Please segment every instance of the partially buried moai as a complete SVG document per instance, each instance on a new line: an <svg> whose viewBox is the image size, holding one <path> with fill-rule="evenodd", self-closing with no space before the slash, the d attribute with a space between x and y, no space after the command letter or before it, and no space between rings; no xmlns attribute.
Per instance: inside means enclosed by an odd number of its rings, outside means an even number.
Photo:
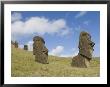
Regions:
<svg viewBox="0 0 110 87"><path fill-rule="evenodd" d="M28 45L24 45L24 50L28 50Z"/></svg>
<svg viewBox="0 0 110 87"><path fill-rule="evenodd" d="M93 48L95 44L95 43L91 41L91 37L90 34L84 31L83 30L80 34L79 40L79 44L78 49L79 47L79 52L77 56L73 57L72 62L72 66L73 66L79 67L86 68L90 66L90 61L92 58L92 54L94 50Z"/></svg>
<svg viewBox="0 0 110 87"><path fill-rule="evenodd" d="M14 44L16 49L17 47L18 49L18 42L16 40Z"/></svg>
<svg viewBox="0 0 110 87"><path fill-rule="evenodd" d="M33 44L33 55L35 55L35 61L40 62L38 63L48 64L49 63L48 60L48 50L45 45L45 42L43 38L39 36L35 36L33 39L34 43Z"/></svg>

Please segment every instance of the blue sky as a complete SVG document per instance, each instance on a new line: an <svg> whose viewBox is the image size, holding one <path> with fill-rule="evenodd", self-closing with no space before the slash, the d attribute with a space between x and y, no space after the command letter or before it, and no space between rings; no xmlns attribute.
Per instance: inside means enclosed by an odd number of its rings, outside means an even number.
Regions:
<svg viewBox="0 0 110 87"><path fill-rule="evenodd" d="M23 45L26 44L29 46L29 50L32 50L32 46L33 40L32 42L33 37L38 35L43 37L46 43L46 47L49 49L49 53L50 55L63 56L65 57L77 55L78 51L78 49L79 35L81 31L85 31L89 32L92 37L92 41L96 43L95 44L93 56L100 56L100 12L98 11L49 11L37 11L35 12L31 11L27 11L17 12L15 11L11 13L11 20L12 28L11 26L12 31L11 36L12 40L17 40L20 48L23 48Z"/></svg>

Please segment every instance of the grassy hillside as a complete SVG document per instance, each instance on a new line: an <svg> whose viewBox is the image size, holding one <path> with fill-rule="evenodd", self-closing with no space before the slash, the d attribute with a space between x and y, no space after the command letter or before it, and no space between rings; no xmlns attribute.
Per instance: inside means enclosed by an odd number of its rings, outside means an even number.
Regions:
<svg viewBox="0 0 110 87"><path fill-rule="evenodd" d="M49 64L43 64L35 62L34 59L35 59L33 54L32 53L32 52L27 51L17 48L12 47L12 52L11 56L12 54L11 65L12 63L11 68L11 73L12 77L39 77L43 76L48 77L65 77L63 76L68 77L85 77L85 76L89 77L100 76L100 67L99 69L100 65L99 58L93 59L91 62L91 67L89 68L83 68L71 67L71 58L60 58L52 56L49 56Z"/></svg>

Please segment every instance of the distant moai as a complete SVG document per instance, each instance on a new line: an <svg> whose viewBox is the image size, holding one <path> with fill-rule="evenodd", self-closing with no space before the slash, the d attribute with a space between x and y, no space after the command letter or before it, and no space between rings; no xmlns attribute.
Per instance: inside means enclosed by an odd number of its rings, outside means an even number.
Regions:
<svg viewBox="0 0 110 87"><path fill-rule="evenodd" d="M11 40L11 45L15 45L16 44L12 41Z"/></svg>
<svg viewBox="0 0 110 87"><path fill-rule="evenodd" d="M16 49L17 47L18 49L18 42L16 40L14 44Z"/></svg>
<svg viewBox="0 0 110 87"><path fill-rule="evenodd" d="M34 43L33 44L33 55L35 55L35 61L40 62L38 63L48 64L49 63L48 60L48 50L45 45L45 42L43 38L39 36L35 36L33 39Z"/></svg>
<svg viewBox="0 0 110 87"><path fill-rule="evenodd" d="M79 44L78 49L79 47L79 52L77 56L73 57L71 65L74 66L79 67L86 68L90 66L90 61L92 58L92 54L94 50L93 48L95 44L95 43L91 41L91 37L90 34L84 31L83 30L80 34L79 40Z"/></svg>
<svg viewBox="0 0 110 87"><path fill-rule="evenodd" d="M24 50L28 50L28 45L24 45Z"/></svg>
<svg viewBox="0 0 110 87"><path fill-rule="evenodd" d="M15 47L15 45L14 41L11 40L11 47Z"/></svg>

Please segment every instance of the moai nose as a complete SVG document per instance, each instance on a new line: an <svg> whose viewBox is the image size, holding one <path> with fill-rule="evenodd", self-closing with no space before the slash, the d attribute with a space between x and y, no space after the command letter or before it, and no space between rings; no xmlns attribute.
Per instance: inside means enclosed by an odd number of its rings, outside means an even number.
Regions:
<svg viewBox="0 0 110 87"><path fill-rule="evenodd" d="M92 43L92 47L94 47L95 43L93 41Z"/></svg>

